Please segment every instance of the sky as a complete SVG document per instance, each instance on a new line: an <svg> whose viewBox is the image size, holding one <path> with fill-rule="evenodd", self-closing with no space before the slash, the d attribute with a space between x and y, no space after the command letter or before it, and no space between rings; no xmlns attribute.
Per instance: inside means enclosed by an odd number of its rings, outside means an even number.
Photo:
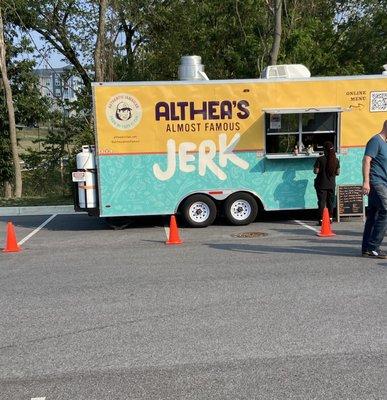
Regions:
<svg viewBox="0 0 387 400"><path fill-rule="evenodd" d="M64 56L54 50L52 50L49 52L44 48L47 47L45 40L41 39L41 35L34 31L30 31L30 37L33 42L33 46L35 45L37 49L35 50L34 54L35 58L36 62L36 68L57 68L62 67L68 64L62 60Z"/></svg>

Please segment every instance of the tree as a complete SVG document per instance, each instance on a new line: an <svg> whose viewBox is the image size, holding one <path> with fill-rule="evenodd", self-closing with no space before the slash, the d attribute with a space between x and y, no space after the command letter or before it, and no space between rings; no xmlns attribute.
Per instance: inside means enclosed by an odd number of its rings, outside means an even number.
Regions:
<svg viewBox="0 0 387 400"><path fill-rule="evenodd" d="M12 155L9 134L8 129L8 125L5 119L0 119L0 187L2 184L4 191L4 197L8 199L12 197L12 187L11 183L13 178L13 172ZM5 102L0 101L0 115L6 115L7 111L5 106ZM0 96L0 100L2 100L2 96Z"/></svg>
<svg viewBox="0 0 387 400"><path fill-rule="evenodd" d="M342 0L337 2L337 15L340 15L336 22L337 34L337 40L331 46L333 50L337 55L339 65L344 67L349 73L380 74L382 67L386 62L387 46L387 2L384 0Z"/></svg>
<svg viewBox="0 0 387 400"><path fill-rule="evenodd" d="M264 0L243 1L235 0L226 0L219 2L204 0L172 0L167 2L157 2L149 12L146 24L142 28L144 42L140 52L143 58L143 70L149 79L176 79L178 66L182 55L193 54L200 55L205 65L208 76L212 79L227 79L256 77L264 66L268 57L269 48L268 44L271 33L268 27L269 15Z"/></svg>
<svg viewBox="0 0 387 400"><path fill-rule="evenodd" d="M20 27L23 31L33 30L41 34L43 38L71 64L78 73L87 89L91 94L91 79L87 66L91 62L94 52L93 45L95 33L93 21L96 21L97 9L94 1L69 0L59 1L41 0L38 2L32 2L29 0L17 0L10 9L11 15L14 23Z"/></svg>
<svg viewBox="0 0 387 400"><path fill-rule="evenodd" d="M4 88L6 99L8 118L8 125L10 137L10 143L12 155L14 171L15 195L16 198L20 198L22 194L22 181L21 170L17 146L15 115L15 111L13 101L12 89L9 80L6 59L6 49L4 35L4 29L2 11L1 4L0 7L0 66L2 81ZM9 183L6 185L7 195L9 195Z"/></svg>
<svg viewBox="0 0 387 400"><path fill-rule="evenodd" d="M337 62L337 56L330 50L331 44L337 40L337 33L335 29L336 2L333 0L312 0L308 2L294 0L285 4L283 12L283 29L281 51L279 56L281 63L301 63L306 65L311 71L312 75L332 75L338 73Z"/></svg>
<svg viewBox="0 0 387 400"><path fill-rule="evenodd" d="M116 80L123 81L148 80L146 64L147 63L146 56L144 49L148 40L145 33L145 29L153 18L156 3L152 0L134 0L129 3L125 0L114 0L112 4L113 15L117 14L117 20L112 19L112 23L118 27L118 34L120 39L116 45L116 51L114 55L114 69L112 77ZM123 34L123 39L120 38Z"/></svg>
<svg viewBox="0 0 387 400"><path fill-rule="evenodd" d="M8 9L4 8L3 19L6 28L4 34L4 41L7 49L6 56L6 64L12 95L16 127L24 126L31 127L43 122L47 117L49 105L47 99L42 97L39 91L38 85L39 79L33 71L35 65L35 61L22 58L33 51L30 41L23 35L15 29L14 25L9 23L8 18ZM7 198L12 196L12 187L11 183L14 178L14 172L11 145L7 102L6 101L6 94L2 79L0 79L0 184L5 190L4 194ZM24 155L19 155L24 161Z"/></svg>
<svg viewBox="0 0 387 400"><path fill-rule="evenodd" d="M269 65L276 65L280 48L282 29L282 21L281 23L282 15L282 0L275 0L272 8L269 4L269 1L267 0L267 3L274 17L274 34L273 43L271 48L270 53Z"/></svg>
<svg viewBox="0 0 387 400"><path fill-rule="evenodd" d="M153 0L137 0L129 2L124 0L66 0L62 1L44 0L37 2L32 2L28 0L16 0L13 6L13 22L26 31L32 30L38 32L51 48L62 54L65 60L72 65L79 75L88 91L91 95L91 82L102 77L111 80L121 80L126 77L128 72L133 71L133 58L139 42L138 25L134 20L140 20L142 11L147 12L147 5L153 3ZM120 33L125 34L125 43L123 47L117 40ZM126 54L122 55L122 48L126 49ZM95 73L94 78L92 74L93 68Z"/></svg>
<svg viewBox="0 0 387 400"><path fill-rule="evenodd" d="M95 76L95 80L98 82L104 80L105 74L105 58L106 54L104 50L105 42L105 30L106 22L107 0L99 0L98 27L96 45L94 56Z"/></svg>

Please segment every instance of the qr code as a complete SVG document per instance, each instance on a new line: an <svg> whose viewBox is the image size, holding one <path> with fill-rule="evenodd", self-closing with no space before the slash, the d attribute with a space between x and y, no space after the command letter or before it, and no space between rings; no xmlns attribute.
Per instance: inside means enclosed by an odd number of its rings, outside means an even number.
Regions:
<svg viewBox="0 0 387 400"><path fill-rule="evenodd" d="M370 112L380 112L387 111L387 92L385 91L383 92L371 92L370 95L371 95L370 100Z"/></svg>

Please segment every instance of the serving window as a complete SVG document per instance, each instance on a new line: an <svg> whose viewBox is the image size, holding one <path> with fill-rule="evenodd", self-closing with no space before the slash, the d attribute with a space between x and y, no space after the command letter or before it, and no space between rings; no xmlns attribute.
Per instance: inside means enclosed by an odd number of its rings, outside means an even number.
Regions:
<svg viewBox="0 0 387 400"><path fill-rule="evenodd" d="M329 141L333 143L336 153L339 146L339 134L340 116L341 108L325 108L323 109L289 109L265 110L265 132L266 152L267 156L273 155L278 156L282 155L287 156L295 155L314 156L319 155L323 150L323 146L324 142Z"/></svg>

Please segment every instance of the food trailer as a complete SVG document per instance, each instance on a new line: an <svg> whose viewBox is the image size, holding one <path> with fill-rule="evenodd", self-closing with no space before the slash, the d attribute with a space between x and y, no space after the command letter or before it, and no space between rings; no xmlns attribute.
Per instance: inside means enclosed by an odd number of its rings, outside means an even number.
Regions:
<svg viewBox="0 0 387 400"><path fill-rule="evenodd" d="M180 80L167 82L101 82L92 84L95 122L95 146L84 146L77 158L77 171L72 174L78 187L76 209L103 217L112 217L181 214L191 226L202 227L210 225L219 213L223 213L229 222L236 225L248 224L255 219L259 210L287 210L317 208L317 201L313 183L313 164L322 151L324 142L328 140L333 143L341 165L341 173L337 180L338 184L362 184L362 160L365 144L372 135L378 132L387 116L387 75L330 77L310 77L300 69L281 78L281 66L276 66L266 78L237 80L207 80L199 56L184 57L179 72Z"/></svg>

